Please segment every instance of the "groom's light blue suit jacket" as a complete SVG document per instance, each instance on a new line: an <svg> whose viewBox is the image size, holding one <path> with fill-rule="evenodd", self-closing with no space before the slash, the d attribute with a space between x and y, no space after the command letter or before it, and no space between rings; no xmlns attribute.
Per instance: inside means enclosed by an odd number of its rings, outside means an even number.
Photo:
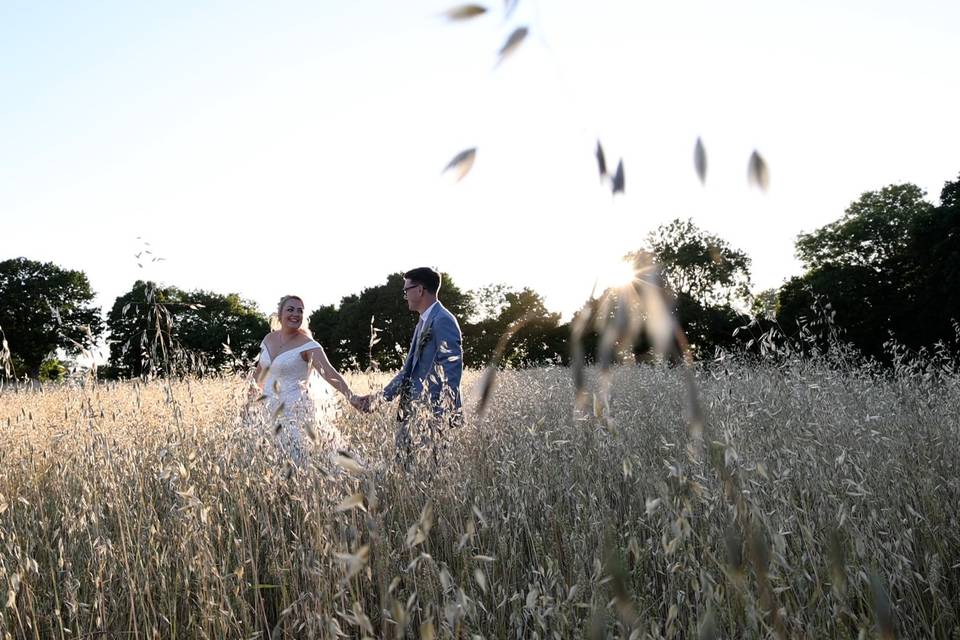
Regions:
<svg viewBox="0 0 960 640"><path fill-rule="evenodd" d="M451 409L460 409L462 405L460 387L463 366L462 335L457 319L438 301L429 313L425 325L420 329L419 337L415 336L401 370L386 386L383 391L384 398L389 401L401 394L405 385L408 385L408 399L429 401L437 415Z"/></svg>

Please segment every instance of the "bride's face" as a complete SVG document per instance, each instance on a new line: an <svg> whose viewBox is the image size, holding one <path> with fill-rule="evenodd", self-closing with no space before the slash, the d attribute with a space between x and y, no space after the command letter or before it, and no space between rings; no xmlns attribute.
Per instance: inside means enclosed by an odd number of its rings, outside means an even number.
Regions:
<svg viewBox="0 0 960 640"><path fill-rule="evenodd" d="M295 329L299 329L302 323L304 309L302 301L296 298L289 298L283 305L280 311L280 319L283 328Z"/></svg>

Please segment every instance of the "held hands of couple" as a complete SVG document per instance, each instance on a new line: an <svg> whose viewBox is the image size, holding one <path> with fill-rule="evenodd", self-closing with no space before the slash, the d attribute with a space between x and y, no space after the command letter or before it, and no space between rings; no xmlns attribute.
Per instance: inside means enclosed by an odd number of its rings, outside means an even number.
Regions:
<svg viewBox="0 0 960 640"><path fill-rule="evenodd" d="M349 397L350 404L356 409L363 412L372 412L376 402L376 395L370 394L361 396L359 395L351 394Z"/></svg>

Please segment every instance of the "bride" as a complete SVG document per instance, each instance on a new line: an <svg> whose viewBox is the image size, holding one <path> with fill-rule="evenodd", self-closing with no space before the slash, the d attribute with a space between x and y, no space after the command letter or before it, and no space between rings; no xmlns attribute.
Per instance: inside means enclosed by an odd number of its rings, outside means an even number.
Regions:
<svg viewBox="0 0 960 640"><path fill-rule="evenodd" d="M265 400L266 418L273 427L279 447L299 466L307 460L311 448L330 454L344 447L342 435L332 422L336 409L331 387L340 392L355 406L358 400L343 377L331 365L321 345L314 341L309 331L303 327L304 302L299 296L287 295L281 299L276 316L271 318L271 332L263 339L258 363L253 373L253 381ZM316 384L316 372L330 385ZM305 437L314 442L312 447Z"/></svg>

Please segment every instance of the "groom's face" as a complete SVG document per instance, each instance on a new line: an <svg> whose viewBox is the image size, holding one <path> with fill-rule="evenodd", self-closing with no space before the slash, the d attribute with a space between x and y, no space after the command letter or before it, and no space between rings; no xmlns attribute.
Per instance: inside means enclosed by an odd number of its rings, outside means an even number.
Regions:
<svg viewBox="0 0 960 640"><path fill-rule="evenodd" d="M415 283L408 279L404 279L404 285L403 294L407 301L408 308L413 311L419 311L419 309L423 299L424 291L423 286Z"/></svg>

